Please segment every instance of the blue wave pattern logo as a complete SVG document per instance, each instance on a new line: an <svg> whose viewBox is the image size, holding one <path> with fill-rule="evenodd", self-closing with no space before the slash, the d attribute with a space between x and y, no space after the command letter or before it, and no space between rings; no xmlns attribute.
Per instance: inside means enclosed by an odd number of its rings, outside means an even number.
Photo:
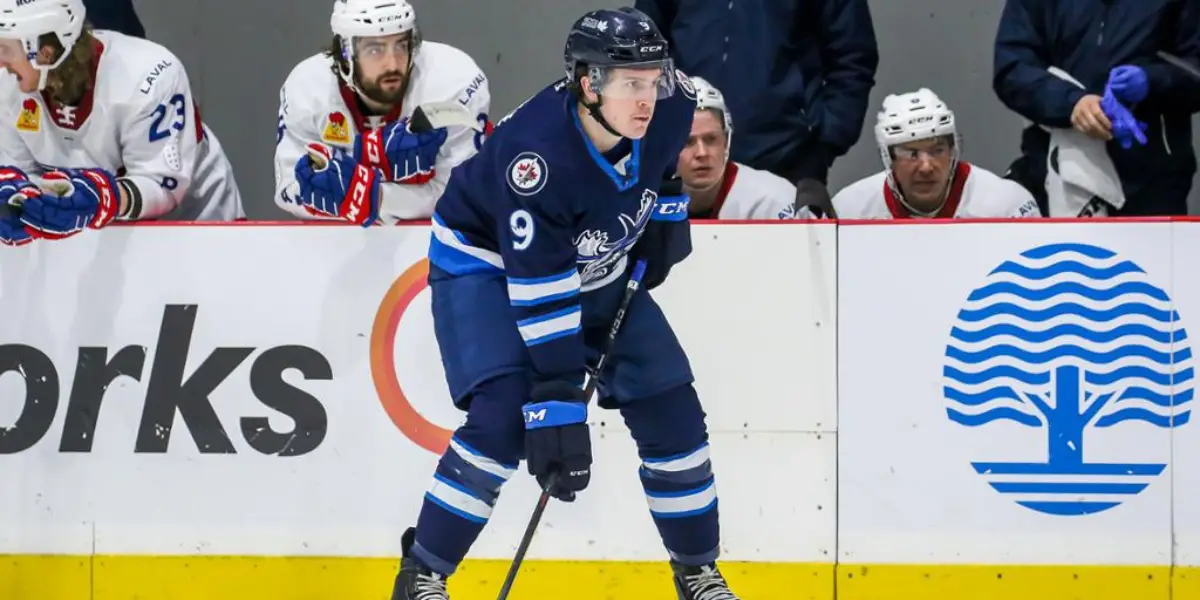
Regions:
<svg viewBox="0 0 1200 600"><path fill-rule="evenodd" d="M1051 515L1086 515L1112 509L1145 489L1166 468L1166 458L1160 463L1116 463L1089 461L1084 439L1086 433L1134 422L1166 429L1187 424L1194 390L1191 346L1185 329L1166 292L1150 282L1144 270L1107 249L1083 244L1052 244L1031 249L989 272L985 284L970 294L951 331L943 373L949 420L972 429L1002 420L1045 431L1046 462L972 462L973 468L999 493L1011 496L1020 506Z"/></svg>

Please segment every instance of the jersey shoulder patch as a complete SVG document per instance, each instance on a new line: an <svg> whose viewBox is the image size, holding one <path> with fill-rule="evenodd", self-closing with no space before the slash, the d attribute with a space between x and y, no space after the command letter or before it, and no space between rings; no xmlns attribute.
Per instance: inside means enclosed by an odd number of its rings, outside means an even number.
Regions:
<svg viewBox="0 0 1200 600"><path fill-rule="evenodd" d="M531 196L536 194L544 188L548 180L549 171L547 161L539 154L532 151L524 151L517 154L507 167L505 176L507 183L513 192L521 196Z"/></svg>

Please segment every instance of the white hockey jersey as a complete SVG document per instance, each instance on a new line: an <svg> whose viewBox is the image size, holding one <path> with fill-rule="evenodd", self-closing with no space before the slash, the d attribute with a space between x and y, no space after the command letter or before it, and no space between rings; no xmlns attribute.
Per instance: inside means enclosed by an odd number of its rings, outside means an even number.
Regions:
<svg viewBox="0 0 1200 600"><path fill-rule="evenodd" d="M276 203L291 214L308 219L320 219L298 204L299 186L295 179L295 169L310 143L320 143L352 154L356 135L411 115L414 108L427 102L457 101L475 115L481 130L452 126L436 160L434 178L422 184L408 184L386 181L381 184L380 221L388 225L401 220L423 220L431 217L435 203L444 191L452 169L475 154L492 128L489 118L490 93L486 76L469 55L449 45L424 40L413 64L409 86L402 103L386 116L366 118L360 109L357 95L332 70L332 59L323 54L313 56L299 63L290 74L280 92L280 106L275 157Z"/></svg>
<svg viewBox="0 0 1200 600"><path fill-rule="evenodd" d="M103 169L132 182L137 190L125 219L202 220L231 221L245 218L240 194L230 165L213 133L202 123L183 64L173 53L156 43L110 31L95 31L97 51L93 64L93 85L78 106L61 106L51 100L48 93L21 94L14 77L0 82L0 122L7 130L0 137L0 164L15 166L34 179L54 169Z"/></svg>
<svg viewBox="0 0 1200 600"><path fill-rule="evenodd" d="M796 194L796 187L787 180L772 173L752 168L743 164L728 160L726 164L723 180L715 202L706 214L693 214L692 218L715 218L721 220L768 220L792 218L792 209Z"/></svg>
<svg viewBox="0 0 1200 600"><path fill-rule="evenodd" d="M958 163L955 178L945 204L934 218L1037 218L1042 216L1034 198L1027 190L1016 182L1004 179L987 170L962 161ZM912 218L888 185L886 171L861 179L841 190L831 201L839 219L899 219Z"/></svg>

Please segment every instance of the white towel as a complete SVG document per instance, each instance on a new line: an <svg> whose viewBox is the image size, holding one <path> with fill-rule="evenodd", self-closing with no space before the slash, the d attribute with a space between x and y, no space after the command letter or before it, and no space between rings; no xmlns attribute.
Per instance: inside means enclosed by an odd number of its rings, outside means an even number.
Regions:
<svg viewBox="0 0 1200 600"><path fill-rule="evenodd" d="M1070 128L1062 129L1042 126L1050 135L1045 186L1047 192L1050 217L1107 216L1107 206L1093 201L1097 198L1117 209L1122 208L1126 200L1114 165L1108 154L1105 141L1092 138ZM1049 67L1050 73L1081 88L1085 87L1070 75L1057 67Z"/></svg>

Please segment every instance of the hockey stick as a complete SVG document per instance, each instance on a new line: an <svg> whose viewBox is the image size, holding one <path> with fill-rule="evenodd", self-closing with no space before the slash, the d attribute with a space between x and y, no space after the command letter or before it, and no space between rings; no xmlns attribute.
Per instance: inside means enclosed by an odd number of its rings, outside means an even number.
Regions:
<svg viewBox="0 0 1200 600"><path fill-rule="evenodd" d="M1157 51L1156 55L1163 60L1182 70L1194 78L1200 79L1200 68L1181 58L1163 51Z"/></svg>
<svg viewBox="0 0 1200 600"><path fill-rule="evenodd" d="M627 285L624 295L616 313L602 352L594 370L585 386L584 393L589 402L598 388L601 372L606 363L616 337L632 299L639 287L646 270L646 259L640 259L635 265L632 276ZM554 485L553 474L542 492L525 531L499 594L498 600L506 600L512 587L520 567L551 496L549 491Z"/></svg>

